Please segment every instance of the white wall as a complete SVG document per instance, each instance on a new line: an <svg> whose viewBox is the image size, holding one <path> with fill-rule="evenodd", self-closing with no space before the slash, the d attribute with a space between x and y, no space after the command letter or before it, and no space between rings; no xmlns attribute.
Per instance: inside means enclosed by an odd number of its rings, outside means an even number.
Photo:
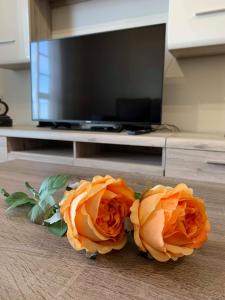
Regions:
<svg viewBox="0 0 225 300"><path fill-rule="evenodd" d="M168 0L101 0L92 0L68 6L57 8L53 10L52 25L53 37L60 37L81 34L85 34L102 31L112 30L150 24L158 23L167 19L168 5Z"/></svg>
<svg viewBox="0 0 225 300"><path fill-rule="evenodd" d="M0 74L0 95L4 97L5 100L9 106L9 113L10 117L14 119L14 124L17 125L32 124L31 117L31 102L30 79L30 73L28 70L18 71L5 70L1 70Z"/></svg>
<svg viewBox="0 0 225 300"><path fill-rule="evenodd" d="M171 123L175 124L180 128L185 131L210 132L220 132L225 133L225 55L221 56L216 56L197 58L192 58L179 60L178 64L173 58L170 63L167 69L166 74L164 90L163 113L163 121L166 123Z"/></svg>
<svg viewBox="0 0 225 300"><path fill-rule="evenodd" d="M178 64L167 51L166 53L165 80L163 107L163 122L175 124L185 131L210 132L225 132L225 56L220 56L186 59L180 60ZM168 8L168 0L92 0L61 8L54 9L53 14L53 36L55 37L86 33L119 28L144 25L166 19ZM29 71L23 71L15 72L11 71L3 71L2 78L0 73L0 95L3 93L10 106L11 115L15 120L15 124L20 124L31 123L30 114L30 104Z"/></svg>

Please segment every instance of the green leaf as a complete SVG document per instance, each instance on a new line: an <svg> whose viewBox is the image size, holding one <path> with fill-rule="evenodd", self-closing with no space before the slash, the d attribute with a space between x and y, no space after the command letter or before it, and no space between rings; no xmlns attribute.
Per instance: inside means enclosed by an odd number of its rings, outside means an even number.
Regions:
<svg viewBox="0 0 225 300"><path fill-rule="evenodd" d="M41 201L38 202L38 205L43 209L41 210L45 211L50 207L52 207L56 205L55 201L53 197L54 196L48 195L44 198L39 200Z"/></svg>
<svg viewBox="0 0 225 300"><path fill-rule="evenodd" d="M25 182L25 185L27 189L33 196L38 202L39 199L39 193L27 182Z"/></svg>
<svg viewBox="0 0 225 300"><path fill-rule="evenodd" d="M61 220L62 218L60 214L60 210L58 208L57 211L48 219L44 220L45 223L52 224L57 222Z"/></svg>
<svg viewBox="0 0 225 300"><path fill-rule="evenodd" d="M0 195L2 195L4 197L9 197L10 195L5 189L1 188L0 191Z"/></svg>
<svg viewBox="0 0 225 300"><path fill-rule="evenodd" d="M68 181L70 177L71 176L63 175L57 175L55 176L51 176L45 179L41 185L39 192L40 197L41 199L45 199L48 196L52 195L57 191L64 187Z"/></svg>
<svg viewBox="0 0 225 300"><path fill-rule="evenodd" d="M34 205L36 203L34 199L30 198L29 197L27 194L21 192L17 192L15 193L14 193L5 198L6 203L9 205L9 209L24 205L29 204Z"/></svg>
<svg viewBox="0 0 225 300"><path fill-rule="evenodd" d="M37 205L33 210L30 215L30 218L32 222L40 224L44 221L44 216L47 210L48 210L52 207L55 207L56 204L54 199L52 195L57 191L65 186L70 177L65 175L58 175L56 176L52 176L45 179L41 185L39 192L39 201Z"/></svg>
<svg viewBox="0 0 225 300"><path fill-rule="evenodd" d="M52 224L49 224L48 227L49 232L57 236L64 236L67 231L67 224L62 220L61 220L57 222Z"/></svg>
<svg viewBox="0 0 225 300"><path fill-rule="evenodd" d="M45 212L42 209L37 203L33 208L29 211L28 216L30 218L31 222L38 224L42 224L43 222L44 217L43 217Z"/></svg>
<svg viewBox="0 0 225 300"><path fill-rule="evenodd" d="M135 192L135 199L141 200L140 199L142 198L142 194L139 192Z"/></svg>
<svg viewBox="0 0 225 300"><path fill-rule="evenodd" d="M44 220L50 216L51 216L54 210L53 210L54 208L50 205L44 206L40 206L40 201L39 203L34 206L33 206L28 215L29 219L30 217L31 222L38 224L43 224Z"/></svg>
<svg viewBox="0 0 225 300"><path fill-rule="evenodd" d="M33 223L40 224L42 224L45 219L49 217L51 212L53 212L53 207L54 209L55 203L54 198L51 196L47 196L46 198L39 200L39 202L33 207L28 215L30 219Z"/></svg>
<svg viewBox="0 0 225 300"><path fill-rule="evenodd" d="M53 214L54 210L53 210L56 204L54 199L52 195L57 191L65 186L70 177L65 175L58 175L56 176L52 176L45 179L41 185L38 195L39 199L38 203L32 208L29 214L29 217L31 221L38 224L42 224L44 221L46 219ZM32 187L28 186L34 194L35 191L36 192Z"/></svg>

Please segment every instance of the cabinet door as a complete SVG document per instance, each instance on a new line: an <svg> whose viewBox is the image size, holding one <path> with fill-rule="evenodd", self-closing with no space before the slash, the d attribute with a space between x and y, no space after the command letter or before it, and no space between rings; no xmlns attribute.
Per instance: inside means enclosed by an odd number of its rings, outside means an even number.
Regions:
<svg viewBox="0 0 225 300"><path fill-rule="evenodd" d="M28 8L28 0L0 0L0 65L15 64L19 64L24 63L29 61L29 31Z"/></svg>
<svg viewBox="0 0 225 300"><path fill-rule="evenodd" d="M168 26L168 46L170 50L175 49L179 49L193 47L201 47L218 45L225 44L225 0L170 0Z"/></svg>
<svg viewBox="0 0 225 300"><path fill-rule="evenodd" d="M209 182L225 183L225 152L207 151L192 150L180 149L166 149L166 170L165 174L167 177L171 177Z"/></svg>
<svg viewBox="0 0 225 300"><path fill-rule="evenodd" d="M0 137L0 162L8 161L7 160L7 141L6 137Z"/></svg>

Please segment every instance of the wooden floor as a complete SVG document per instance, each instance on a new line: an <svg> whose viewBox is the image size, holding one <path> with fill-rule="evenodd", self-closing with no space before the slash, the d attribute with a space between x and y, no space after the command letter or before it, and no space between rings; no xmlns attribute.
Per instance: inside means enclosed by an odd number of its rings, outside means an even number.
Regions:
<svg viewBox="0 0 225 300"><path fill-rule="evenodd" d="M225 299L225 185L212 184L193 182L188 182L194 189L196 194L205 198L212 228L208 242L203 249L195 252L192 256L181 259L177 262L161 263L145 259L132 250L130 244L120 251L97 257L96 261L87 259L83 252L77 253L70 246L66 238L59 238L49 234L44 227L32 224L26 218L24 209L17 209L9 213L5 213L6 207L4 201L0 200L0 299L27 299L31 300L42 299L56 299L119 300L132 299L136 300L149 299L205 299ZM0 186L4 187L11 192L23 190L23 182L27 180L37 187L46 176L62 173L71 174L75 180L83 178L87 179L97 174L107 174L102 170L98 170L41 163L20 161L11 161L0 165ZM114 172L110 172L111 175L122 176L127 179L130 185L138 190L142 189L144 184L175 184L177 180L162 178L152 178L136 173L130 174Z"/></svg>

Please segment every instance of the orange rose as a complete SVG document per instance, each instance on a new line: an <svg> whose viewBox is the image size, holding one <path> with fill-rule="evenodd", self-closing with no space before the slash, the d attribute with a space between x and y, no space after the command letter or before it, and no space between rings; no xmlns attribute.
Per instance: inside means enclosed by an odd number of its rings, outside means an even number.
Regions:
<svg viewBox="0 0 225 300"><path fill-rule="evenodd" d="M174 188L162 186L156 186L144 194L141 201L136 200L131 207L131 221L134 226L134 236L135 242L140 249L145 252L149 252L156 260L164 262L170 259L176 260L180 257L192 254L193 250L201 247L206 240L210 227L203 200L194 196L193 195L193 191L184 184L179 184Z"/></svg>
<svg viewBox="0 0 225 300"><path fill-rule="evenodd" d="M102 254L109 252L113 249L122 249L126 243L127 239L124 229L124 219L130 215L130 208L134 200L134 191L126 185L126 183L121 179L115 179L110 176L101 177L100 175L93 178L92 182L82 180L78 188L65 193L65 197L60 204L60 210L63 217L68 226L67 236L70 243L76 250L80 250L84 249L89 252L93 253L98 252Z"/></svg>

